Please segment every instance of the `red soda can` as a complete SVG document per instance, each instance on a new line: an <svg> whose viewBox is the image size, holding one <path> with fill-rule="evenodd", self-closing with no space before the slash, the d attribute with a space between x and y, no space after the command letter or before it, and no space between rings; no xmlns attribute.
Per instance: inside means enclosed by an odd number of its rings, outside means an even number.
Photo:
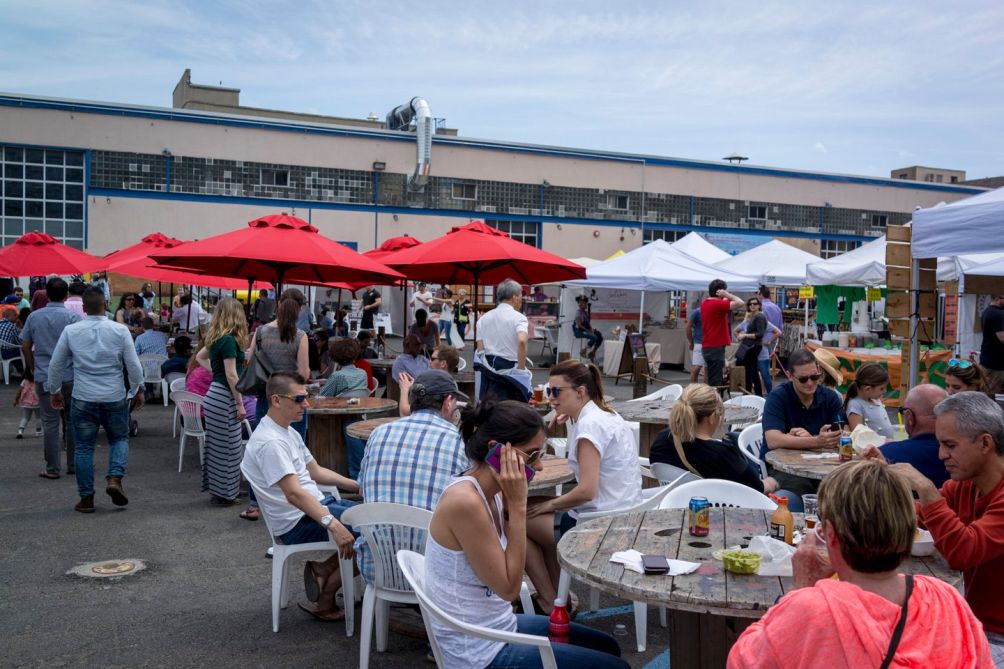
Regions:
<svg viewBox="0 0 1004 669"><path fill-rule="evenodd" d="M710 522L710 503L706 497L692 497L689 503L689 533L693 536L706 536L709 534Z"/></svg>

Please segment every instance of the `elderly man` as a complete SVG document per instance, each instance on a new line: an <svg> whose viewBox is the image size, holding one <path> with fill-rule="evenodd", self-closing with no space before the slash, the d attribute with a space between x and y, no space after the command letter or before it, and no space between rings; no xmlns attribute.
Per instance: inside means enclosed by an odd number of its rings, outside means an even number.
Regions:
<svg viewBox="0 0 1004 669"><path fill-rule="evenodd" d="M948 480L949 474L939 456L939 445L935 432L935 406L948 396L943 388L930 384L922 384L911 389L907 395L902 412L909 439L885 444L879 449L888 463L909 463L939 488Z"/></svg>
<svg viewBox="0 0 1004 669"><path fill-rule="evenodd" d="M963 572L966 600L985 627L997 667L1004 666L1004 575L1004 411L985 394L969 391L950 396L935 407L935 430L940 446L939 455L951 477L940 490L911 464L902 463L891 466L905 478L919 499L918 516L934 537L936 548L952 568Z"/></svg>
<svg viewBox="0 0 1004 669"><path fill-rule="evenodd" d="M432 353L429 364L430 368L444 371L452 375L458 373L460 355L458 349L441 343ZM401 391L401 396L399 402L399 412L401 416L409 416L412 411L409 398L411 386L414 382L414 378L404 372L398 379Z"/></svg>
<svg viewBox="0 0 1004 669"><path fill-rule="evenodd" d="M821 384L822 373L813 355L807 349L800 349L789 357L788 383L778 385L767 397L763 417L764 443L761 449L761 458L771 449L809 449L836 448L841 430L832 428L833 424L841 420L843 408L840 396ZM782 489L774 494L787 496L792 510L801 510L801 495L815 492L818 483L814 481L775 470L769 466L769 474L775 478Z"/></svg>
<svg viewBox="0 0 1004 669"><path fill-rule="evenodd" d="M410 416L376 428L367 441L358 481L365 501L397 503L432 510L442 490L452 477L461 473L468 466L463 441L452 421L459 401L469 401L468 397L459 391L453 378L443 370L429 370L415 377L408 392L412 412ZM360 570L369 583L373 578L372 560L363 542L357 542Z"/></svg>
<svg viewBox="0 0 1004 669"><path fill-rule="evenodd" d="M60 426L62 425L67 464L67 473L73 473L75 456L73 431L66 422L73 405L68 403L65 411L53 409L45 386L51 357L63 331L68 325L80 321L80 317L66 309L64 303L68 290L66 282L58 276L47 280L45 288L48 298L46 306L29 314L20 336L26 368L33 370L36 386L44 435L44 455L47 469L39 475L45 479L60 479ZM70 363L63 371L61 393L64 398L70 398L73 390L73 369Z"/></svg>
<svg viewBox="0 0 1004 669"><path fill-rule="evenodd" d="M269 411L261 420L248 441L241 467L242 472L253 488L270 530L283 544L289 545L332 540L338 544L341 555L347 558L352 556L355 537L338 519L351 503L338 501L320 491L318 484L336 487L349 492L359 491L356 483L318 464L307 448L300 435L291 425L302 419L307 397L303 377L294 372L275 372L265 385ZM313 609L300 605L301 609L323 622L344 619L344 613L335 605L335 594L341 586L340 569L337 553L322 562L306 562L304 575L307 598L318 605Z"/></svg>
<svg viewBox="0 0 1004 669"><path fill-rule="evenodd" d="M137 355L142 355L155 354L167 357L167 346L168 336L164 333L156 329L153 319L148 316L144 316L141 321L143 332L136 337L135 343L135 347Z"/></svg>
<svg viewBox="0 0 1004 669"><path fill-rule="evenodd" d="M69 408L70 422L74 433L76 478L80 500L74 508L81 513L94 513L94 476L93 457L99 428L103 428L108 440L108 463L106 492L117 507L129 504L122 485L128 459L130 409L138 410L144 403L143 379L144 373L127 327L105 317L104 295L98 287L89 287L84 294L84 307L88 318L67 326L61 334L53 352L45 385L52 409L64 409L65 398L61 391L64 370L72 366L75 375L72 391L72 404Z"/></svg>
<svg viewBox="0 0 1004 669"><path fill-rule="evenodd" d="M391 369L391 376L395 381L399 382L400 377L403 372L414 378L429 368L429 359L420 355L421 347L421 341L417 336L412 334L407 336L404 340L403 347L403 354L399 356L395 359Z"/></svg>
<svg viewBox="0 0 1004 669"><path fill-rule="evenodd" d="M490 395L499 400L511 399L526 402L530 395L530 373L525 369L528 343L528 319L519 311L522 304L522 286L512 279L506 279L496 287L496 307L481 318L477 324L477 336L476 349L480 355L475 367L480 368L482 375L478 399L483 400Z"/></svg>

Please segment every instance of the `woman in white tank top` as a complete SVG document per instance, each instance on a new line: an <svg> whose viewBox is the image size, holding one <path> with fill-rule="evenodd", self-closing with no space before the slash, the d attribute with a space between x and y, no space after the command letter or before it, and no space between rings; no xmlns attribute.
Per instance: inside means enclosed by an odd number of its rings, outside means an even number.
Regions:
<svg viewBox="0 0 1004 669"><path fill-rule="evenodd" d="M465 413L461 427L472 467L445 487L434 512L427 541L425 582L431 600L449 614L467 623L508 631L546 636L549 619L543 616L514 615L510 602L519 596L526 559L526 519L527 481L525 467L540 470L539 455L544 448L545 432L540 416L529 406L512 400L498 403L485 403ZM540 667L539 653L532 647L510 645L468 636L434 623L432 627L446 667L465 666L480 669L495 667ZM573 623L569 643L553 645L558 666L627 669L628 665L619 659L618 643L609 635ZM495 441L502 444L500 473L485 462Z"/></svg>

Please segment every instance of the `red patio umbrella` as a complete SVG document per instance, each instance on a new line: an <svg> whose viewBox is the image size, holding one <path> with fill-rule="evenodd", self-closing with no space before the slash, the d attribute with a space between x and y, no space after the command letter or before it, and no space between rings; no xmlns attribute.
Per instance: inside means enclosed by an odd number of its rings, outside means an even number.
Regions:
<svg viewBox="0 0 1004 669"><path fill-rule="evenodd" d="M476 220L468 225L455 227L444 236L383 257L382 262L403 272L409 279L440 283L466 283L474 285L476 300L478 285L497 283L507 278L512 278L525 284L529 284L586 278L585 267L560 257L512 239L507 234Z"/></svg>
<svg viewBox="0 0 1004 669"><path fill-rule="evenodd" d="M314 284L351 283L367 282L372 283L391 282L404 278L398 272L318 233L317 229L302 219L283 214L255 218L244 228L153 253L151 257L161 266L188 269L220 276L268 281L278 286L285 282Z"/></svg>
<svg viewBox="0 0 1004 669"><path fill-rule="evenodd" d="M140 242L111 253L105 256L106 270L138 278L165 283L192 285L229 290L248 289L248 282L242 279L221 277L196 272L162 267L150 258L150 254L170 249L175 249L187 242L169 237L158 232L147 235ZM251 289L271 288L271 285L265 282L257 282Z"/></svg>
<svg viewBox="0 0 1004 669"><path fill-rule="evenodd" d="M406 235L402 236L394 237L388 239L376 248L365 252L362 254L377 261L389 255L394 252L420 245L422 243L415 238Z"/></svg>
<svg viewBox="0 0 1004 669"><path fill-rule="evenodd" d="M101 258L73 248L61 243L49 234L38 232L30 232L18 238L15 242L0 249L0 275L13 277L36 276L52 274L66 275L87 273L101 269L103 262Z"/></svg>

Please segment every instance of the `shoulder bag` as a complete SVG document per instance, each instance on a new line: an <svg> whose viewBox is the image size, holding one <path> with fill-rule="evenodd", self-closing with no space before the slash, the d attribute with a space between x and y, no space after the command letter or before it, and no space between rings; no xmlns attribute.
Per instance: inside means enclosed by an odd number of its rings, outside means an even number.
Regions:
<svg viewBox="0 0 1004 669"><path fill-rule="evenodd" d="M261 396L265 391L265 386L272 372L267 363L261 347L261 326L255 332L255 349L254 354L249 360L243 374L236 384L236 389L245 395Z"/></svg>

